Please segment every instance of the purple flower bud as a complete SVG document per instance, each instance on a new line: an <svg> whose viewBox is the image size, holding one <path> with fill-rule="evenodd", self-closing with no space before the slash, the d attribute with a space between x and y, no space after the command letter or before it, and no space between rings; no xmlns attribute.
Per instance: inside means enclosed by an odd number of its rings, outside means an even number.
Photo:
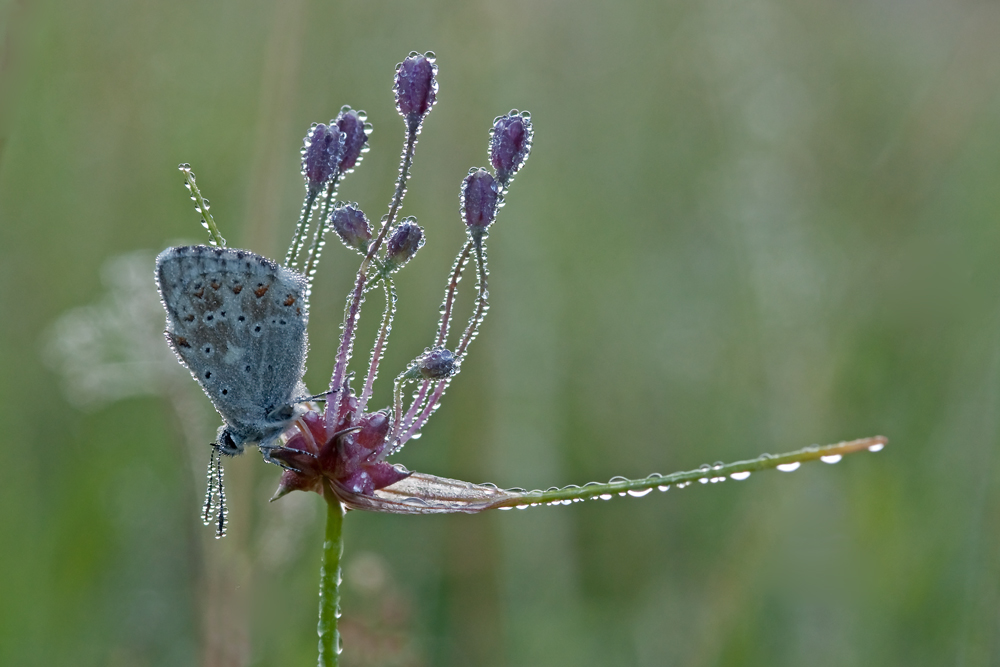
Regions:
<svg viewBox="0 0 1000 667"><path fill-rule="evenodd" d="M338 202L334 210L330 215L328 223L334 230L348 248L353 248L367 253L371 237L369 221L356 203L344 204Z"/></svg>
<svg viewBox="0 0 1000 667"><path fill-rule="evenodd" d="M491 131L490 148L490 161L496 171L497 177L505 185L517 171L522 167L528 156L531 146L533 134L530 116L527 112L520 113L516 110L512 110L509 114L497 118Z"/></svg>
<svg viewBox="0 0 1000 667"><path fill-rule="evenodd" d="M386 263L390 271L396 271L408 262L424 243L423 229L416 224L415 218L407 218L395 229L387 244L386 257Z"/></svg>
<svg viewBox="0 0 1000 667"><path fill-rule="evenodd" d="M376 412L367 415L360 420L358 424L361 428L354 436L357 443L368 450L374 450L378 449L381 454L381 449L386 443L386 437L389 431L390 426L390 422L386 414L382 412Z"/></svg>
<svg viewBox="0 0 1000 667"><path fill-rule="evenodd" d="M337 126L328 126L324 124L316 124L311 128L304 141L304 146L302 150L302 174L306 179L308 188L317 190L331 180L336 172L344 149L344 136Z"/></svg>
<svg viewBox="0 0 1000 667"><path fill-rule="evenodd" d="M344 151L339 163L339 171L344 172L353 168L360 159L362 153L367 150L368 134L371 128L365 124L366 117L363 111L358 112L345 105L335 120L330 123L336 125L344 136Z"/></svg>
<svg viewBox="0 0 1000 667"><path fill-rule="evenodd" d="M417 360L416 365L422 378L432 380L437 380L444 379L451 376L456 370L455 358L453 353L445 348L436 348L426 352Z"/></svg>
<svg viewBox="0 0 1000 667"><path fill-rule="evenodd" d="M471 233L482 233L495 219L497 210L499 186L491 174L484 169L480 168L471 170L469 174L463 181L461 189L461 206L462 216Z"/></svg>
<svg viewBox="0 0 1000 667"><path fill-rule="evenodd" d="M437 70L435 63L435 55L431 52L422 55L412 52L397 68L394 87L397 108L404 117L414 116L418 118L425 116L430 110L435 101L438 84L435 77Z"/></svg>

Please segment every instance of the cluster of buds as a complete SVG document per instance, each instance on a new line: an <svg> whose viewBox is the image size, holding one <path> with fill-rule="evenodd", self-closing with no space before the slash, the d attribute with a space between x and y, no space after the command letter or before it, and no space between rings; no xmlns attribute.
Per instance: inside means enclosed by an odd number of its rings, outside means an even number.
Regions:
<svg viewBox="0 0 1000 667"><path fill-rule="evenodd" d="M313 124L305 138L301 154L301 172L305 181L306 195L293 239L285 258L285 266L304 272L311 284L325 242L324 237L329 225L328 221L338 185L344 175L351 172L368 149L368 138L372 129L363 111L356 111L345 105L336 118L328 124ZM318 217L320 221L312 232L312 242L308 243L310 223L318 207L320 211Z"/></svg>
<svg viewBox="0 0 1000 667"><path fill-rule="evenodd" d="M405 136L399 175L389 209L376 233L359 204L333 201L340 178L358 163L371 130L363 114L346 107L330 125L316 124L309 131L302 154L302 172L306 182L306 197L286 263L296 268L303 265L307 279L312 277L327 232L333 230L346 247L363 256L347 305L335 366L325 398L325 411L310 410L297 420L282 446L271 450L270 457L285 467L275 499L295 490L330 491L349 507L371 505L351 501L360 497L370 499L374 492L407 478L411 473L384 460L417 435L438 406L447 387L459 370L472 340L476 337L487 310L487 275L485 241L512 179L528 158L532 135L530 115L513 111L494 120L488 146L490 169L472 168L460 187L461 216L468 236L449 274L434 342L395 378L392 408L369 412L367 405L387 344L396 306L394 275L413 258L425 241L425 233L414 217L398 218L421 126L435 104L438 87L434 54L411 53L396 69L394 88L397 109L405 121ZM348 372L364 295L380 286L385 295L385 309L360 393L352 386L353 374ZM454 349L447 346L459 281L471 257L476 263L478 281L476 307ZM416 382L409 406L404 405L403 388ZM311 247L304 245L319 204Z"/></svg>

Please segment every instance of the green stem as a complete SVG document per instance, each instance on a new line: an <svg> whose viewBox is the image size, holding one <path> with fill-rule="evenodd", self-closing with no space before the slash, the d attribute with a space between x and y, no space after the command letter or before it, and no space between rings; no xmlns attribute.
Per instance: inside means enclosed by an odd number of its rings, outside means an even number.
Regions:
<svg viewBox="0 0 1000 667"><path fill-rule="evenodd" d="M316 227L312 245L308 253L308 258L305 267L304 274L311 285L315 268L318 263L320 254L322 250L323 238L327 230L327 220L333 199L336 195L336 189L340 179L340 174L338 173L329 184L327 189Z"/></svg>
<svg viewBox="0 0 1000 667"><path fill-rule="evenodd" d="M319 618L317 630L319 637L319 658L318 663L320 667L337 667L339 660L340 648L340 638L337 626L340 613L339 604L340 564L343 548L342 530L344 513L344 507L324 483L324 498L327 503L327 516L320 576Z"/></svg>
<svg viewBox="0 0 1000 667"><path fill-rule="evenodd" d="M210 212L209 202L202 195L196 184L196 180L195 175L188 164L180 164L179 169L184 174L186 181L186 185L191 193L192 197L196 204L196 208L201 215L203 224L209 232L211 244L220 247L225 247L226 243L225 239L222 237Z"/></svg>
<svg viewBox="0 0 1000 667"><path fill-rule="evenodd" d="M290 268L295 268L298 264L298 256L303 246L303 242L307 233L309 222L312 216L313 207L319 193L319 189L308 188L305 200L304 200L299 219L294 232L292 242L286 255L285 261L285 265Z"/></svg>
<svg viewBox="0 0 1000 667"><path fill-rule="evenodd" d="M861 451L877 452L884 448L888 441L883 435L820 447L815 446L779 455L765 454L753 459L733 463L702 467L695 470L664 475L655 474L641 479L616 478L606 483L590 483L582 487L574 485L542 491L521 492L490 505L490 508L526 507L541 504L597 498L609 499L617 495L644 495L655 488L665 492L670 486L682 488L696 482L705 484L721 482L728 479L743 480L750 476L751 472L777 468L789 472L796 470L801 463L822 459L826 463L837 463L844 456Z"/></svg>

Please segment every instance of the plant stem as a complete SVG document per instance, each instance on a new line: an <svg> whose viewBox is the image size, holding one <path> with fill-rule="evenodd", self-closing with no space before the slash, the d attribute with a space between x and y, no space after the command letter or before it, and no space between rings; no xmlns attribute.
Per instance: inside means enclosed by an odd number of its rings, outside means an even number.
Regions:
<svg viewBox="0 0 1000 667"><path fill-rule="evenodd" d="M615 496L641 495L654 489L665 491L672 486L683 488L694 482L705 484L722 482L728 479L743 480L749 477L751 472L777 468L787 472L795 471L801 463L817 460L832 464L840 461L842 457L860 451L879 452L886 446L889 441L883 435L819 447L815 446L777 455L765 454L753 459L727 464L703 467L699 469L665 475L656 474L637 479L615 478L607 483L590 483L582 487L573 485L567 487L518 493L493 504L489 508L499 508L524 507L532 505L599 498L609 499Z"/></svg>
<svg viewBox="0 0 1000 667"><path fill-rule="evenodd" d="M359 409L362 413L366 410L368 401L371 396L379 365L386 346L388 336L391 329L397 298L393 282L388 274L383 274L382 281L386 299L386 305L378 338L373 348L366 380L359 402Z"/></svg>
<svg viewBox="0 0 1000 667"><path fill-rule="evenodd" d="M301 210L300 217L295 229L292 242L286 255L285 261L285 265L290 268L297 268L298 264L298 256L303 246L303 242L306 235L316 199L319 193L317 189L309 188Z"/></svg>
<svg viewBox="0 0 1000 667"><path fill-rule="evenodd" d="M374 260L388 232L392 227L405 193L414 151L419 123L408 125L401 166L389 212L383 220L380 232L370 246L368 253L361 263L358 272L354 291L350 297L345 315L345 320L330 386L330 393L339 391L342 387L353 345L355 329L367 278L366 272ZM328 426L333 418L333 413L329 413Z"/></svg>
<svg viewBox="0 0 1000 667"><path fill-rule="evenodd" d="M205 200L196 184L196 179L194 174L191 170L190 165L182 164L179 168L185 176L187 186L192 195L192 199L196 202L196 207L203 219L203 224L210 234L210 241L212 245L219 247L225 247L226 241L221 235L211 214L209 208L209 202Z"/></svg>
<svg viewBox="0 0 1000 667"><path fill-rule="evenodd" d="M311 286L316 267L324 244L323 238L327 230L327 220L340 178L339 171L330 182L325 193L314 235L313 241L308 253L305 267L303 272Z"/></svg>
<svg viewBox="0 0 1000 667"><path fill-rule="evenodd" d="M344 507L325 483L324 485L324 498L327 503L327 516L320 575L319 618L317 630L319 637L319 656L318 663L320 667L334 667L338 665L341 648L338 627L338 620L340 615L339 604L340 564L343 548L342 529L344 513Z"/></svg>

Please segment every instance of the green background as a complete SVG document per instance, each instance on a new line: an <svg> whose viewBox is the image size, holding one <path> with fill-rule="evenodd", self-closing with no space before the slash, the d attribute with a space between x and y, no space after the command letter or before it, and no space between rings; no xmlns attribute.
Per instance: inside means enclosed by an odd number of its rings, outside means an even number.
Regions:
<svg viewBox="0 0 1000 667"><path fill-rule="evenodd" d="M532 488L672 471L877 434L891 438L885 452L664 494L475 516L413 517L351 513L345 521L344 665L985 665L1000 662L1000 458L1000 10L994 3L785 0L420 2L9 0L0 3L0 412L5 454L0 469L0 665L314 665L322 500L301 492L268 505L279 471L247 455L228 466L233 534L217 543L198 520L205 464L218 417L157 338L163 320L151 295L153 255L168 244L206 241L175 165L190 161L229 244L280 258L303 195L297 153L310 122L328 120L346 103L369 113L372 150L339 192L380 218L391 195L404 130L390 93L394 65L414 49L438 54L440 95L421 136L404 214L418 216L429 242L398 278L401 303L375 406L388 402L390 378L431 341L446 274L463 238L457 187L469 168L484 164L490 121L513 107L532 111L536 144L490 237L491 311L468 362L426 430L394 459L425 473ZM329 377L342 307L358 258L331 243L314 292L308 385L321 390ZM363 361L382 304L371 298L357 349Z"/></svg>

